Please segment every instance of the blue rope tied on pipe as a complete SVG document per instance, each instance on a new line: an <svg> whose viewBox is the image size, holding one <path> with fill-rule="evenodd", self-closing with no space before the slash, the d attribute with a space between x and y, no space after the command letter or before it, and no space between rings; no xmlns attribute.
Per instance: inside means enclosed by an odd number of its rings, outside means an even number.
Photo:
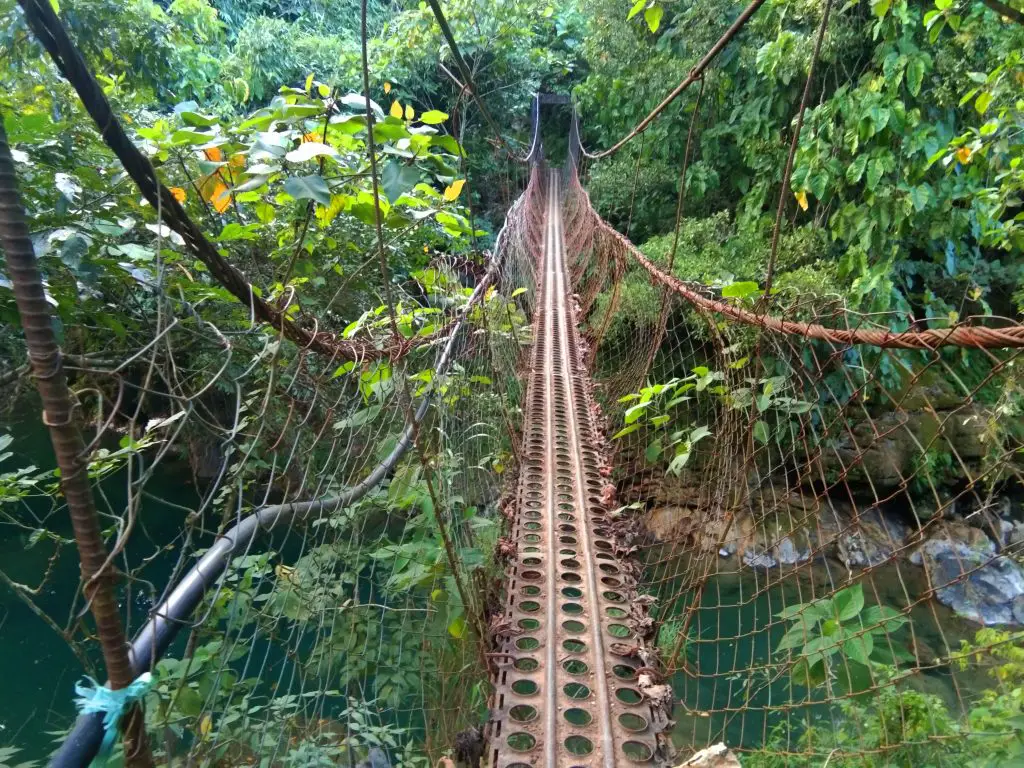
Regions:
<svg viewBox="0 0 1024 768"><path fill-rule="evenodd" d="M151 673L145 672L128 686L122 689L113 690L88 677L75 685L76 703L80 714L102 713L105 734L93 765L104 766L112 751L118 732L120 720L130 706L139 701L149 692L155 681Z"/></svg>

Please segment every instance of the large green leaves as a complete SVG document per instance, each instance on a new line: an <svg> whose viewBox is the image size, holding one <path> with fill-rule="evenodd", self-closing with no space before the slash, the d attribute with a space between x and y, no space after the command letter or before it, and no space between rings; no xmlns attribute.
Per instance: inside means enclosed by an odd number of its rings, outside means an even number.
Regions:
<svg viewBox="0 0 1024 768"><path fill-rule="evenodd" d="M381 185L389 202L393 203L399 199L403 194L412 189L419 179L420 173L417 168L403 164L396 160L392 159L385 164L381 176Z"/></svg>
<svg viewBox="0 0 1024 768"><path fill-rule="evenodd" d="M291 177L286 180L284 186L286 192L297 200L309 199L326 206L331 204L331 192L324 178L317 173L309 176Z"/></svg>

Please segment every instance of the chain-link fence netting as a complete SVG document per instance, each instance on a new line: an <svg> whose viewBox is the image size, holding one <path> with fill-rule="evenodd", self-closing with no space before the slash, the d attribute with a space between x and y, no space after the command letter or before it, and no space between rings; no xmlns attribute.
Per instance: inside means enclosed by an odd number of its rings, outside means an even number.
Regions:
<svg viewBox="0 0 1024 768"><path fill-rule="evenodd" d="M1013 755L1019 646L1012 628L1024 621L1024 568L1020 565L1021 396L1018 351L1023 328L1009 317L922 317L904 312L858 314L822 284L763 292L763 284L733 280L691 282L675 255L695 243L638 249L598 217L579 183L570 188L565 219L577 221L575 282L589 342L596 391L605 411L624 523L645 569L641 582L660 624L637 634L638 647L656 648L677 702L670 740L685 753L720 741L745 753L744 765L854 765L955 764L966 754ZM717 248L713 233L695 247ZM637 169L645 155L636 141Z"/></svg>

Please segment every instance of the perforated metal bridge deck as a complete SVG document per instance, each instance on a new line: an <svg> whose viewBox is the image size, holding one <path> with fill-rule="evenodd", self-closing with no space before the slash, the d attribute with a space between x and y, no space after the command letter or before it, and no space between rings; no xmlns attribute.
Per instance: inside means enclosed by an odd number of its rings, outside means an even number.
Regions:
<svg viewBox="0 0 1024 768"><path fill-rule="evenodd" d="M638 662L617 653L629 645L628 600L635 592L631 575L616 556L606 505L591 387L579 346L565 259L559 179L552 171L545 180L547 199L531 365L527 394L525 431L513 534L518 550L506 576L504 638L494 706L488 730L488 762L495 768L534 766L613 766L649 762L656 748L651 709L636 686Z"/></svg>

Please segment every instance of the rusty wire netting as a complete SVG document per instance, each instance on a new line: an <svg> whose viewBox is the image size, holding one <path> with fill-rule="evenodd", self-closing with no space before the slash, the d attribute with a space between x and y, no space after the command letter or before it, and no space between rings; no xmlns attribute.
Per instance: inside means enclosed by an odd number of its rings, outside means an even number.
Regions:
<svg viewBox="0 0 1024 768"><path fill-rule="evenodd" d="M106 574L116 573L118 608L130 635L141 629L131 653L134 674L153 671L153 686L144 700L149 747L158 763L295 765L356 764L424 765L450 749L458 733L470 730L466 750L478 749L471 736L487 703L486 618L501 525L498 501L506 477L515 471L522 394L517 369L531 333L535 207L510 196L494 203L509 208L508 220L487 249L472 236L458 253L436 252L427 267L403 282L367 279L370 289L342 295L353 278L343 280L328 311L347 326L331 350L293 343L293 334L255 322L243 306L226 320L161 289L167 271L181 268L163 258L194 246L158 227L166 242L136 299L152 303L155 326L127 337L115 327L90 329L94 342L107 333L111 353L63 360L85 434L90 480L110 553ZM52 712L29 726L36 713L26 713L24 728L61 733L74 721L73 684L83 673L103 681L81 582L68 575L70 541L55 476L30 468L19 478L33 488L2 510L4 526L23 533L46 555L30 568L3 573L5 583L67 642L77 661L60 679ZM80 718L57 755L57 765L89 764L103 735L102 715ZM30 385L24 371L14 370L4 386ZM517 165L506 168L512 194L522 173ZM374 294L376 283L386 286L383 306ZM367 256L368 273L377 263L376 246Z"/></svg>
<svg viewBox="0 0 1024 768"><path fill-rule="evenodd" d="M167 657L152 665L158 679L147 707L152 746L161 761L190 754L194 760L304 765L375 746L386 750L393 764L411 764L451 744L455 733L476 722L487 695L475 637L480 635L488 572L500 526L496 507L503 474L515 466L511 437L520 395L516 372L521 346L529 342L528 293L511 294L531 284L514 214L488 261L466 277L464 259L438 257L430 269L429 298L463 326L398 358L342 363L291 349L271 328L214 327L195 309L164 295L161 326L127 358L68 362L66 366L87 422L93 481L103 526L111 528L112 561L123 576L119 600L129 629L165 617L162 600L218 538L255 512L264 517L266 533L242 543L193 616L183 618ZM63 506L33 497L5 512L5 522L26 531L62 530ZM66 603L52 619L79 656L84 671L99 677L88 643L82 600ZM51 590L50 575L68 542L55 536L36 545L52 551L50 565L37 574L19 574L37 593ZM445 314L426 307L400 315L415 335L445 321ZM356 337L388 336L386 312L362 315ZM134 651L142 669L164 649L142 643ZM411 436L416 444L378 471ZM351 503L336 503L358 489L369 491ZM418 306L419 297L398 296L405 306ZM58 708L54 727L69 722Z"/></svg>
<svg viewBox="0 0 1024 768"><path fill-rule="evenodd" d="M640 588L654 599L659 628L637 637L638 647L657 648L677 699L670 739L684 754L719 741L747 753L744 765L903 765L909 759L956 762L953 740L979 737L982 751L1017 738L1005 722L995 725L976 714L1015 686L990 675L1013 636L978 628L1024 622L1024 569L1020 564L1019 494L1022 466L1020 323L997 317L914 319L896 313L867 316L852 312L824 286L815 294L782 291L765 298L755 282L719 287L688 281L664 256L648 257L599 218L576 179L566 203L567 239L576 250L574 277L598 395L612 436L622 517L634 525L635 554L646 566Z"/></svg>

